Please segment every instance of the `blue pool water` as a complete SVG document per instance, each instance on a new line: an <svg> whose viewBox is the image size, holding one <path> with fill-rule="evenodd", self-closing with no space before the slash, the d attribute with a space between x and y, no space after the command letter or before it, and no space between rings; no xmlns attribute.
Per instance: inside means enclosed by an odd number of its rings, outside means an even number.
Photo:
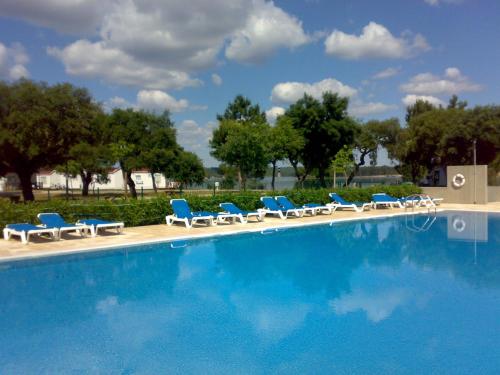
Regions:
<svg viewBox="0 0 500 375"><path fill-rule="evenodd" d="M454 212L433 216L421 215L359 221L222 237L169 244L162 243L98 253L0 264L0 374L101 374L241 374L254 373L307 374L500 374L500 215Z"/></svg>

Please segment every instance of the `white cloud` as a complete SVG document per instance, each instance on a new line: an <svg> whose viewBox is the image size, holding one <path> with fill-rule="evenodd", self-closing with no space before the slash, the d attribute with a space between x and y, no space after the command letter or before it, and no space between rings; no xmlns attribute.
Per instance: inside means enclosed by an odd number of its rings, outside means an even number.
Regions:
<svg viewBox="0 0 500 375"><path fill-rule="evenodd" d="M445 106L445 102L438 98L433 96L420 95L416 95L410 94L412 95L406 95L402 100L403 104L407 107L413 105L418 100L426 101L436 106Z"/></svg>
<svg viewBox="0 0 500 375"><path fill-rule="evenodd" d="M379 58L391 58L395 59L402 58L409 58L419 53L430 49L426 39L420 34L415 34L414 36L407 32L400 37L394 37L387 28L374 22L371 22L364 27L361 35L347 34L339 30L335 30L326 38L325 43L326 53L335 56L346 59Z"/></svg>
<svg viewBox="0 0 500 375"><path fill-rule="evenodd" d="M177 139L180 145L187 150L195 153L204 160L205 165L217 165L217 162L210 156L209 149L209 141L212 137L213 130L216 126L216 122L209 122L204 126L200 126L195 120L183 120L177 127Z"/></svg>
<svg viewBox="0 0 500 375"><path fill-rule="evenodd" d="M0 42L0 78L10 80L16 80L22 78L28 78L30 74L29 73L25 65L29 62L29 57L26 52L23 46L19 43L13 43L8 47Z"/></svg>
<svg viewBox="0 0 500 375"><path fill-rule="evenodd" d="M343 296L330 302L330 306L337 315L343 315L361 310L364 311L368 319L373 322L377 323L386 319L389 318L396 308L407 303L410 298L410 294L404 289L395 289L385 291L368 293L361 290L354 290L351 294Z"/></svg>
<svg viewBox="0 0 500 375"><path fill-rule="evenodd" d="M23 19L34 24L55 29L62 32L73 33L95 33L103 18L113 2L112 0L46 0L42 1L24 0L2 0L0 3L0 15L7 16Z"/></svg>
<svg viewBox="0 0 500 375"><path fill-rule="evenodd" d="M79 40L62 49L51 47L47 50L49 54L58 58L64 63L66 70L68 74L91 78L100 78L107 82L130 86L138 86L150 89L159 89L182 88L188 86L196 86L201 83L198 79L193 79L186 73L182 71L168 70L142 63L136 60L119 49L108 48L103 42L99 42L93 43L86 40Z"/></svg>
<svg viewBox="0 0 500 375"><path fill-rule="evenodd" d="M323 93L329 91L338 94L343 97L350 97L357 94L357 90L333 78L328 78L312 84L303 82L285 82L276 84L272 89L271 98L272 102L277 103L293 103L302 98L305 93L319 99L321 98Z"/></svg>
<svg viewBox="0 0 500 375"><path fill-rule="evenodd" d="M353 103L349 105L348 112L352 115L358 117L362 117L377 114L384 113L393 110L397 109L397 105L392 105L386 104L379 102L367 102L367 103L360 101L353 101Z"/></svg>
<svg viewBox="0 0 500 375"><path fill-rule="evenodd" d="M458 68L447 68L443 77L437 76L430 73L425 73L419 74L411 78L409 82L401 85L400 87L403 92L418 95L424 95L457 94L463 92L472 92L479 91L483 88L481 85L471 82L470 79L462 74Z"/></svg>
<svg viewBox="0 0 500 375"><path fill-rule="evenodd" d="M221 77L217 74L216 75L215 73L211 75L211 78L214 85L219 86L223 83L223 81Z"/></svg>
<svg viewBox="0 0 500 375"><path fill-rule="evenodd" d="M251 15L247 19L244 27L235 33L226 49L225 54L227 58L243 62L257 62L262 60L270 55L279 47L292 48L298 47L309 42L311 39L305 33L299 20L275 6L273 2L266 2L262 0L253 0L254 10Z"/></svg>
<svg viewBox="0 0 500 375"><path fill-rule="evenodd" d="M285 113L285 109L283 107L275 106L265 112L267 121L271 124L274 124L276 121L277 117L284 114Z"/></svg>
<svg viewBox="0 0 500 375"><path fill-rule="evenodd" d="M170 89L196 85L200 82L190 75L215 65L220 52L224 51L227 58L243 62L255 62L270 56L279 48L293 48L308 42L310 38L305 33L299 20L285 12L271 1L257 0L192 0L186 3L175 0L91 0L87 2L80 0L50 0L34 4L32 10L26 11L28 0L20 0L19 4L9 0L5 12L38 24L65 31L78 30L87 33L94 31L92 39L80 39L62 48L50 47L48 53L62 60L68 74L91 78L98 78L113 84L128 85L151 89ZM79 16L78 22L72 22L75 15Z"/></svg>
<svg viewBox="0 0 500 375"><path fill-rule="evenodd" d="M442 3L455 4L461 3L463 1L461 0L424 0L424 2L432 6L437 6Z"/></svg>
<svg viewBox="0 0 500 375"><path fill-rule="evenodd" d="M376 73L372 78L375 79L380 80L389 78L394 76L400 73L400 68L389 67L389 68L383 70Z"/></svg>
<svg viewBox="0 0 500 375"><path fill-rule="evenodd" d="M186 99L182 99L178 100L171 96L165 92L158 90L140 90L137 95L137 106L143 109L157 111L162 112L160 111L168 110L171 112L180 112L185 110L189 108L189 103Z"/></svg>

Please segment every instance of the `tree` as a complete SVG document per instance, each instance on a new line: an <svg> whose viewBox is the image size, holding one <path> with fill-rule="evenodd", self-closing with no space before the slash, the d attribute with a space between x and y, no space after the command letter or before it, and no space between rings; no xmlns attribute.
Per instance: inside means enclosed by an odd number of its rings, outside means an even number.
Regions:
<svg viewBox="0 0 500 375"><path fill-rule="evenodd" d="M108 129L110 133L111 147L114 157L119 163L124 176L125 192L129 187L132 197L136 198L137 194L132 176L132 170L139 168L148 167L152 173L163 172L168 169L175 155L175 151L179 148L175 139L175 130L167 112L160 115L131 109L114 109L109 118Z"/></svg>
<svg viewBox="0 0 500 375"><path fill-rule="evenodd" d="M466 108L468 104L467 101L459 101L457 95L452 95L452 96L449 101L448 107L446 108L451 109L464 109Z"/></svg>
<svg viewBox="0 0 500 375"><path fill-rule="evenodd" d="M354 143L356 152L356 161L347 181L347 185L350 184L355 176L359 171L360 167L364 166L367 162L366 158L368 157L370 161L370 165L376 165L379 147L383 147L387 149L390 158L395 158L394 149L396 146L398 136L401 130L398 118L393 118L384 121L372 120L361 126L359 132L357 132Z"/></svg>
<svg viewBox="0 0 500 375"><path fill-rule="evenodd" d="M240 122L233 120L223 120L213 132L213 137L210 143L212 150L211 154L217 159L237 168L240 188L246 189L246 184L248 177L262 178L265 174L269 159L267 152L266 138L268 133L268 125L265 123L256 123Z"/></svg>
<svg viewBox="0 0 500 375"><path fill-rule="evenodd" d="M304 138L299 130L295 129L292 124L292 120L288 117L284 116L280 116L277 121L275 126L277 135L276 143L279 139L278 147L282 147L285 153L285 156L292 166L298 181L302 182L305 178L304 169L299 167L300 160L305 142Z"/></svg>
<svg viewBox="0 0 500 375"><path fill-rule="evenodd" d="M82 136L79 142L70 149L69 154L70 159L66 164L56 167L56 169L66 174L73 176L80 176L82 183L82 196L88 196L89 191L89 187L95 178L97 182L103 183L108 181L107 177L109 168L113 165L114 161L109 146L109 135L106 131L106 114L99 113Z"/></svg>
<svg viewBox="0 0 500 375"><path fill-rule="evenodd" d="M181 191L185 186L189 186L196 183L198 184L203 182L205 177L205 170L202 162L198 156L194 153L181 150L176 159L174 164L175 168L173 169L172 176L180 183L180 187Z"/></svg>
<svg viewBox="0 0 500 375"><path fill-rule="evenodd" d="M405 116L405 120L407 124L410 122L412 118L424 113L430 111L437 109L437 107L431 103L425 100L419 99L414 103L414 104L407 107L407 112Z"/></svg>
<svg viewBox="0 0 500 375"><path fill-rule="evenodd" d="M333 172L334 178L334 187L336 184L336 179L335 177L337 172L343 173L345 180L345 186L347 187L350 182L346 176L350 175L355 168L355 164L353 156L353 151L348 145L344 145L342 149L338 151L333 160L331 166Z"/></svg>
<svg viewBox="0 0 500 375"><path fill-rule="evenodd" d="M233 101L229 103L223 115L218 114L217 119L220 123L224 120L233 120L243 122L263 123L266 122L265 114L260 108L258 104L252 105L251 101L247 98L241 95L237 95Z"/></svg>
<svg viewBox="0 0 500 375"><path fill-rule="evenodd" d="M176 134L173 121L171 121L169 112L165 111L162 115L156 116L150 120L147 130L147 134L143 140L142 145L141 156L142 164L150 170L154 191L157 192L157 188L155 178L155 173L162 173L167 177L171 177L174 172L175 159L178 157L181 151L176 139Z"/></svg>
<svg viewBox="0 0 500 375"><path fill-rule="evenodd" d="M252 105L250 100L239 95L229 104L223 115L216 115L220 125L214 130L210 145L212 150L210 154L217 159L237 169L240 188L246 189L246 182L249 177L255 177L260 178L264 176L269 160L267 153L268 149L269 126L265 120L265 113L261 111L259 105Z"/></svg>
<svg viewBox="0 0 500 375"><path fill-rule="evenodd" d="M43 167L53 167L64 163L70 159L70 149L82 139L94 119L101 111L86 89L75 87L68 83L58 84L50 86L45 83L39 83L28 80L21 80L12 84L0 83L0 174L15 172L19 177L24 199L28 201L34 199L31 180L32 175Z"/></svg>
<svg viewBox="0 0 500 375"><path fill-rule="evenodd" d="M345 145L352 145L358 126L355 120L348 116L347 112L348 104L348 98L344 98L330 92L325 92L322 98L322 102L306 94L286 111L284 116L290 119L293 127L299 131L304 139L304 146L301 152L300 161L304 167L303 179L314 170L317 171L321 186L326 186L325 175L330 166L331 162L339 150Z"/></svg>

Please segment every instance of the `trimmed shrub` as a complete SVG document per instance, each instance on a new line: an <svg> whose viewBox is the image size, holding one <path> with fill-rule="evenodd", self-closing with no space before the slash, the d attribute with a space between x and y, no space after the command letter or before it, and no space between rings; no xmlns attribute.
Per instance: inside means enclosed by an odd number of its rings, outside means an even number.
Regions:
<svg viewBox="0 0 500 375"><path fill-rule="evenodd" d="M146 199L130 200L121 199L93 201L69 201L56 199L49 201L39 202L13 203L5 199L0 199L0 227L2 228L9 223L38 223L37 214L43 212L58 212L69 222L75 222L79 219L84 218L94 217L115 221L123 221L126 226L134 226L164 223L165 216L172 213L169 200L181 196L158 196ZM398 185L394 186L378 185L364 188L301 190L288 190L277 192L266 191L258 192L253 191L230 193L219 192L214 196L203 196L186 193L182 195L189 203L193 211L220 211L219 204L223 202L232 202L244 210L254 210L261 207L260 197L267 195L286 195L295 203L300 205L308 202L325 203L330 201L328 194L334 190L348 201L361 201L370 202L372 194L384 192L396 197L402 197L422 192L420 188L413 185Z"/></svg>

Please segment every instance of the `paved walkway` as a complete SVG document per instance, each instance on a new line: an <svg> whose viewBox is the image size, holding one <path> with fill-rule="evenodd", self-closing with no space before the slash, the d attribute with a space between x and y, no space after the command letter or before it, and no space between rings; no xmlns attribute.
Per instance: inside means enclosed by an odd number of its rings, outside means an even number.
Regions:
<svg viewBox="0 0 500 375"><path fill-rule="evenodd" d="M238 224L224 224L211 227L199 226L189 229L179 225L169 227L164 224L125 228L124 232L120 234L110 231L106 235L102 235L92 238L82 238L75 234L64 234L60 241L53 241L48 239L33 237L34 241L26 245L21 244L17 237L8 241L0 240L0 261L80 252L103 248L110 248L147 242L156 242L187 238L200 237L251 231L259 231L269 228L288 226L298 226L306 224L323 223L332 221L365 218L405 213L404 209L380 209L358 213L350 211L337 211L330 215L307 216L302 218L294 218L283 220L267 216L264 222L251 222L245 225ZM441 204L438 209L487 211L500 213L500 202L484 205ZM417 209L424 212L428 209ZM410 208L406 212L411 212Z"/></svg>

